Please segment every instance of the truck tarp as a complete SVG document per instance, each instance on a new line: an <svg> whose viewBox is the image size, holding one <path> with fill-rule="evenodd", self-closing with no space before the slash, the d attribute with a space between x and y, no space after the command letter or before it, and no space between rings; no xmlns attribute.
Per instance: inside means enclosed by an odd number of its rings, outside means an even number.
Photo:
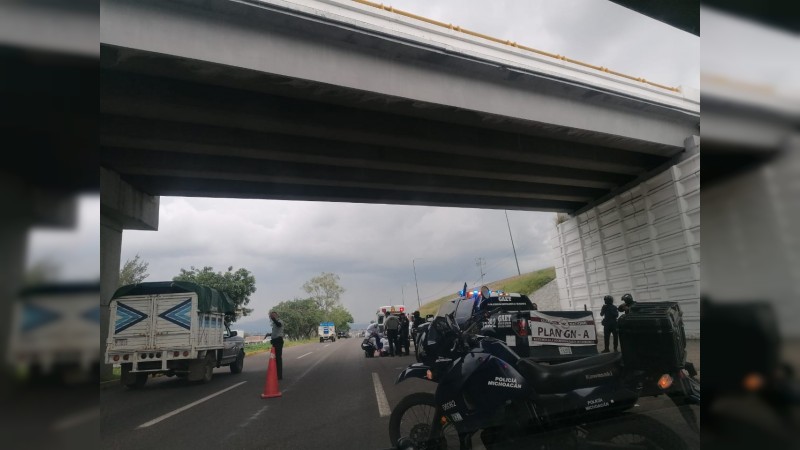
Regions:
<svg viewBox="0 0 800 450"><path fill-rule="evenodd" d="M182 281L166 281L164 282L147 282L120 287L112 296L112 300L126 296L153 295L175 293L186 293L193 292L198 295L198 310L201 312L221 312L227 314L235 314L235 304L225 293L209 287L190 282Z"/></svg>

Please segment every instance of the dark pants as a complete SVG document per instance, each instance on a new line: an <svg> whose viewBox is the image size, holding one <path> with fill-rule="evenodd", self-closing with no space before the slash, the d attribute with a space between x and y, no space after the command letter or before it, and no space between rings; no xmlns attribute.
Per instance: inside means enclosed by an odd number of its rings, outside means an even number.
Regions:
<svg viewBox="0 0 800 450"><path fill-rule="evenodd" d="M408 333L403 333L405 334L400 334L399 339L399 341L400 353L410 354L410 346ZM404 349L406 350L403 352L403 348Z"/></svg>
<svg viewBox="0 0 800 450"><path fill-rule="evenodd" d="M275 349L275 353L276 357L275 361L277 369L277 375L279 380L283 379L282 378L282 351L284 343L283 338L277 338L271 340L272 347Z"/></svg>
<svg viewBox="0 0 800 450"><path fill-rule="evenodd" d="M398 342L398 330L387 330L387 337L389 344L389 354L393 356L397 353L399 353Z"/></svg>
<svg viewBox="0 0 800 450"><path fill-rule="evenodd" d="M613 341L613 347L615 351L618 349L618 334L617 325L610 326L604 326L604 350L609 350L609 344L610 336L612 333L614 338Z"/></svg>

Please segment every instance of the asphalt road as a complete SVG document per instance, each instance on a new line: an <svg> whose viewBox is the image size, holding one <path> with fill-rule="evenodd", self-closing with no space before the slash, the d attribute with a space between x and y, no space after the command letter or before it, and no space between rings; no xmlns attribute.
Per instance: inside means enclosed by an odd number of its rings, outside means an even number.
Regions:
<svg viewBox="0 0 800 450"><path fill-rule="evenodd" d="M281 398L260 399L264 386L268 353L247 357L242 374L231 374L227 367L216 369L213 380L207 384L195 384L168 377L151 378L144 389L130 390L116 384L104 387L100 393L101 417L101 449L140 449L167 448L172 450L205 448L228 449L384 449L389 447L388 428L388 413L405 395L423 390L433 392L435 384L420 380L410 380L398 385L393 384L399 372L414 361L414 357L365 358L360 348L361 338L353 338L330 343L314 343L284 349L284 379L280 382ZM684 437L692 448L699 448L699 438L689 430L674 407L666 399L641 399L637 412L645 413L667 424ZM376 377L383 389L376 387Z"/></svg>

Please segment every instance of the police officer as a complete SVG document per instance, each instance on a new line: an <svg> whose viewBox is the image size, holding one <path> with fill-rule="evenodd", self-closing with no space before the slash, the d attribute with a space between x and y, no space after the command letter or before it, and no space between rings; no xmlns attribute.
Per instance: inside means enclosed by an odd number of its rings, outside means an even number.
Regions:
<svg viewBox="0 0 800 450"><path fill-rule="evenodd" d="M626 313L630 312L631 307L633 307L636 303L630 293L625 293L621 298L623 302L618 308L619 313L620 312Z"/></svg>
<svg viewBox="0 0 800 450"><path fill-rule="evenodd" d="M618 310L613 303L613 298L611 295L607 295L603 298L605 303L601 309L600 314L603 318L601 322L604 328L604 349L602 353L609 353L609 347L610 335L613 333L614 338L613 343L614 352L618 352L618 342L617 319L619 314Z"/></svg>
<svg viewBox="0 0 800 450"><path fill-rule="evenodd" d="M399 353L398 342L400 324L400 320L397 316L393 314L389 314L384 323L384 326L386 330L386 336L388 341L389 349L389 354L392 356L400 356L396 353Z"/></svg>
<svg viewBox="0 0 800 450"><path fill-rule="evenodd" d="M284 343L284 322L279 319L277 311L272 310L269 314L272 324L271 344L275 351L276 359L275 359L277 370L278 379L282 380L282 351Z"/></svg>

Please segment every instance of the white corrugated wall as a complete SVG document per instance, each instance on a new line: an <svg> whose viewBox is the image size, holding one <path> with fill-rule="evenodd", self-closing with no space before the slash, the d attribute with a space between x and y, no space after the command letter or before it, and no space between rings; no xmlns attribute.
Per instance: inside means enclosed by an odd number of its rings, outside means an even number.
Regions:
<svg viewBox="0 0 800 450"><path fill-rule="evenodd" d="M676 301L680 303L688 336L700 338L699 297L700 293L700 159L697 153L639 185L609 200L558 225L552 243L555 255L556 274L562 308L566 310L581 310L585 307L594 311L598 317L604 295L613 294L617 305L623 293L631 293L636 301Z"/></svg>

